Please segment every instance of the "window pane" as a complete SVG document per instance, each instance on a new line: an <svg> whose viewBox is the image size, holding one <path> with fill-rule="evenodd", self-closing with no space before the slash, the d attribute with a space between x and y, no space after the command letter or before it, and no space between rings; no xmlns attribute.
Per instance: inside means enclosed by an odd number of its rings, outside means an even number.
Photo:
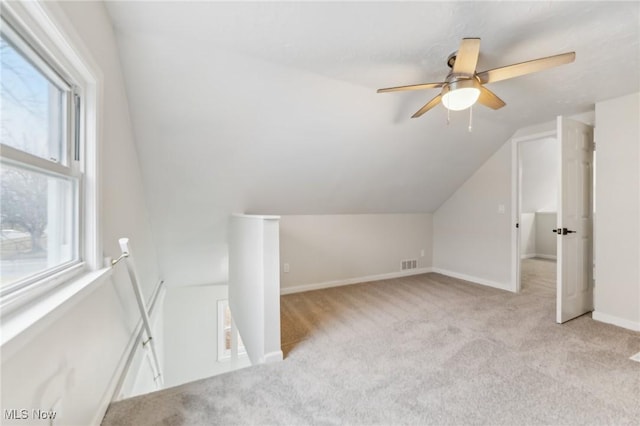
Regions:
<svg viewBox="0 0 640 426"><path fill-rule="evenodd" d="M63 164L67 164L66 147L66 115L67 93L54 84L30 62L2 35L0 39L0 73L1 77L0 100L0 115L2 143L43 158Z"/></svg>
<svg viewBox="0 0 640 426"><path fill-rule="evenodd" d="M225 347L224 345L225 353L231 350L231 331L230 329L226 329L225 332Z"/></svg>
<svg viewBox="0 0 640 426"><path fill-rule="evenodd" d="M77 259L76 206L75 196L77 184L75 180L54 176L0 163L1 182L0 195L0 286L4 288L10 284L46 270Z"/></svg>
<svg viewBox="0 0 640 426"><path fill-rule="evenodd" d="M229 306L227 301L225 301L224 310L224 325L223 325L225 329L230 329L231 327L231 314Z"/></svg>

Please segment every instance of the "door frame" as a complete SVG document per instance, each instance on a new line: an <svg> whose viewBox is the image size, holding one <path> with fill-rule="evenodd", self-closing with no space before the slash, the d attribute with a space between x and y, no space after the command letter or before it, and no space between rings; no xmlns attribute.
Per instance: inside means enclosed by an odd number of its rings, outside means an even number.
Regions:
<svg viewBox="0 0 640 426"><path fill-rule="evenodd" d="M511 251L512 255L511 262L511 291L517 293L521 292L521 275L520 260L521 255L520 240L520 227L519 229L521 202L520 185L521 181L520 146L521 142L526 142L550 138L557 138L557 129L554 122L553 130L536 133L511 139L512 156L511 179L511 209L512 213L511 234Z"/></svg>

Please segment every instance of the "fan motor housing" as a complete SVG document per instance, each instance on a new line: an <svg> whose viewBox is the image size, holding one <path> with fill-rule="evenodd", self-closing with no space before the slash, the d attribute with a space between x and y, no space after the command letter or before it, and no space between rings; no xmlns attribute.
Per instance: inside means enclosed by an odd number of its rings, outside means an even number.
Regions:
<svg viewBox="0 0 640 426"><path fill-rule="evenodd" d="M447 77L447 83L442 87L441 95L443 95L450 91L463 88L475 88L480 89L481 85L479 80L477 76L469 77L463 77L451 75Z"/></svg>

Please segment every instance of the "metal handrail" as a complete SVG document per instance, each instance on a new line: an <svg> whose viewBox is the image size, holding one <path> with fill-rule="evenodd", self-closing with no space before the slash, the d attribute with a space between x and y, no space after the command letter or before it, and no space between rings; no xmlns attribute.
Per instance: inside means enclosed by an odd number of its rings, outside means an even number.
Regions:
<svg viewBox="0 0 640 426"><path fill-rule="evenodd" d="M144 347L149 344L153 360L153 366L155 367L154 376L154 381L160 380L160 384L163 383L159 360L156 351L151 328L149 315L137 277L128 238L120 238L119 243L122 254L116 259L111 262L112 268L121 261L126 259L127 268L132 285L136 298L137 303L142 317L143 325L147 335L147 340L143 340L142 345Z"/></svg>

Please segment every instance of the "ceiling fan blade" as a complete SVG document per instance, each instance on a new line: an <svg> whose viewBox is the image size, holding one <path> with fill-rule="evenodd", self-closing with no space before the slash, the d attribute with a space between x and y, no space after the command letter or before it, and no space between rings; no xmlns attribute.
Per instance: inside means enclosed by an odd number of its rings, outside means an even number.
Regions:
<svg viewBox="0 0 640 426"><path fill-rule="evenodd" d="M520 76L540 71L557 66L573 62L575 59L575 52L570 52L533 60L485 71L477 74L482 84L495 82Z"/></svg>
<svg viewBox="0 0 640 426"><path fill-rule="evenodd" d="M441 87L446 83L442 82L440 83L428 83L412 85L394 87L378 89L376 93L382 93L400 91L420 90L424 89L437 88Z"/></svg>
<svg viewBox="0 0 640 426"><path fill-rule="evenodd" d="M506 105L504 101L488 89L483 86L481 86L480 90L480 94L478 100L479 103L495 110L501 108Z"/></svg>
<svg viewBox="0 0 640 426"><path fill-rule="evenodd" d="M435 106L439 103L441 102L441 94L438 94L437 96L432 99L413 115L411 118L415 118L419 117Z"/></svg>
<svg viewBox="0 0 640 426"><path fill-rule="evenodd" d="M457 52L453 68L453 73L458 74L463 74L474 75L478 59L480 46L480 38L464 38L461 43Z"/></svg>

